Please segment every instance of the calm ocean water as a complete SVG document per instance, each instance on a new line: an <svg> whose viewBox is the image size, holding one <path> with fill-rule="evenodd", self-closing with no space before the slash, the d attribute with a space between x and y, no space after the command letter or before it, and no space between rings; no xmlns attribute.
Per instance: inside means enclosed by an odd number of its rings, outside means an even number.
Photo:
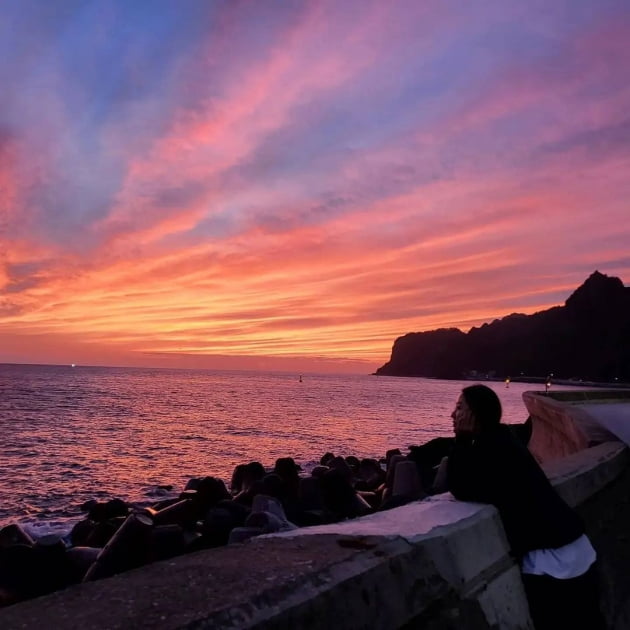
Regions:
<svg viewBox="0 0 630 630"><path fill-rule="evenodd" d="M302 383L296 374L54 366L0 365L0 430L2 437L0 464L0 526L16 521L24 524L35 534L64 530L81 517L80 504L86 500L118 497L131 501L155 501L180 491L191 476L214 475L229 481L234 465L256 459L271 467L277 457L292 456L308 471L326 450L343 455L382 457L388 449L422 443L434 437L451 435L451 410L464 382L406 378L335 375L304 375ZM537 385L490 383L502 398L505 422L522 422L528 417L521 397L523 391L541 388ZM172 492L159 487L173 485Z"/></svg>

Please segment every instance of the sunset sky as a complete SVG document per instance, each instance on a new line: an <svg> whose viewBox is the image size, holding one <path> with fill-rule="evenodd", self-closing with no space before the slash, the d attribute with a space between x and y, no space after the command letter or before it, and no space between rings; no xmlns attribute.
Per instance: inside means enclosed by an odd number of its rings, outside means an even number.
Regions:
<svg viewBox="0 0 630 630"><path fill-rule="evenodd" d="M0 11L0 362L54 363L371 372L388 359L394 338L407 332L454 326L465 329L516 311L529 313L560 304L595 270L630 281L630 3L626 0L431 1L157 0L7 0Z"/></svg>

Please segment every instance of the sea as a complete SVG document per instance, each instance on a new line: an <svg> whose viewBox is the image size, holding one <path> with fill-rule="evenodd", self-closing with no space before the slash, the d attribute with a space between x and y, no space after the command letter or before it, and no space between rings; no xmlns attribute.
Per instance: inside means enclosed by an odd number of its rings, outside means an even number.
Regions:
<svg viewBox="0 0 630 630"><path fill-rule="evenodd" d="M462 388L472 382L378 376L123 368L0 364L0 526L19 522L35 537L52 533L65 534L82 516L81 505L90 499L105 500L116 497L145 506L179 494L191 477L214 475L228 482L236 464L257 460L270 468L278 457L293 456L307 473L327 450L337 455L382 458L388 449L421 444L435 437L452 435L451 412ZM505 422L522 423L527 416L521 393L543 386L518 383L487 382L501 396Z"/></svg>

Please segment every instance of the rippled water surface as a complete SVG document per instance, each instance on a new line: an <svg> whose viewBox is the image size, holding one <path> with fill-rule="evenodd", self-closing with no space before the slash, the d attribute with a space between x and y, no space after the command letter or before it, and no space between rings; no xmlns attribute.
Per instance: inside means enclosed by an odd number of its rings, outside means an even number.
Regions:
<svg viewBox="0 0 630 630"><path fill-rule="evenodd" d="M296 374L168 370L87 367L0 365L0 429L2 440L0 463L0 525L18 521L46 529L62 528L80 517L79 505L87 499L119 497L132 502L157 498L167 492L158 486L172 485L178 492L192 475L217 475L228 481L235 464L257 459L269 467L278 456L291 456L308 469L327 450L337 454L382 457L387 449L422 443L436 436L451 435L450 413L462 386L470 383L421 379L338 375L304 375L302 383ZM523 422L527 416L521 393L540 386L512 383L508 390L502 383L491 383L503 401L505 422Z"/></svg>

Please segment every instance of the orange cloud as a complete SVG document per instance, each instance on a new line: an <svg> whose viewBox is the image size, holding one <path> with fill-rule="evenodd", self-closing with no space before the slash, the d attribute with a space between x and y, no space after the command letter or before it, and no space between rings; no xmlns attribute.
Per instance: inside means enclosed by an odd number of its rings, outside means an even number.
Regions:
<svg viewBox="0 0 630 630"><path fill-rule="evenodd" d="M334 22L322 3L309 3L281 27L255 60L233 61L240 51L231 47L232 21L225 17L225 32L194 47L195 56L178 62L179 94L164 94L158 131L134 134L134 114L157 106L139 99L124 103L130 118L111 113L92 136L87 120L100 120L101 111L82 111L76 124L59 98L51 100L55 125L64 132L30 145L32 164L23 164L15 141L0 143L0 220L11 229L0 240L0 358L27 356L61 360L70 352L86 362L143 362L184 365L207 356L287 360L300 356L337 363L348 357L376 365L385 360L395 337L406 332L448 326L467 328L516 310L530 313L559 303L595 268L628 277L626 214L628 156L626 140L630 88L611 80L619 75L610 62L620 54L623 31L604 19L525 61L518 48L493 71L468 83L467 44L485 35L486 22L474 22L475 38L466 31L466 17L451 17L445 9L417 8L427 20L380 2L369 6L358 16L341 11ZM98 153L98 161L82 164L81 143ZM43 156L40 163L32 148L41 146ZM53 168L63 156L67 170Z"/></svg>

